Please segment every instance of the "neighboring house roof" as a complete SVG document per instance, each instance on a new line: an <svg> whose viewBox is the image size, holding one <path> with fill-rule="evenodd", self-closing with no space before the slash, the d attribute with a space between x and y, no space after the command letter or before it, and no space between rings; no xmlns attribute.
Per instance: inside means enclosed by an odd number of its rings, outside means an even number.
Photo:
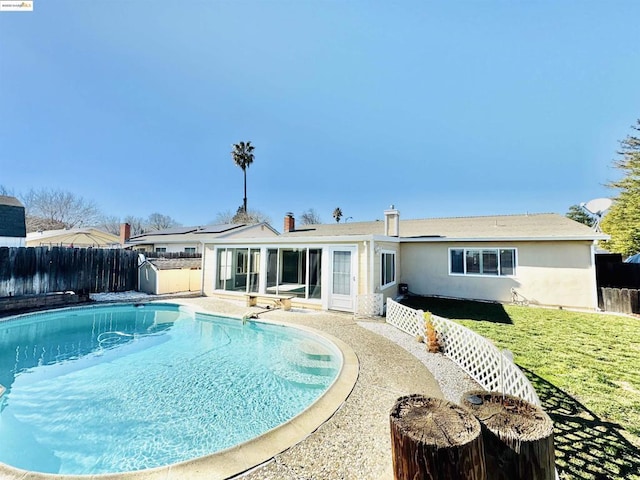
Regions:
<svg viewBox="0 0 640 480"><path fill-rule="evenodd" d="M148 262L153 265L159 270L184 269L200 269L202 264L202 258L177 258L173 259L167 258L154 258L152 259L147 259Z"/></svg>
<svg viewBox="0 0 640 480"><path fill-rule="evenodd" d="M513 215L470 217L440 218L412 220L400 220L399 237L404 240L421 239L446 240L450 241L459 240L542 240L565 239L588 240L607 239L608 236L597 232L585 225L558 214L527 214L523 215ZM384 235L385 222L379 220L371 222L354 222L339 224L306 225L290 232L284 233L283 237L305 237L367 235Z"/></svg>
<svg viewBox="0 0 640 480"><path fill-rule="evenodd" d="M264 235L265 228L269 236L277 235L279 233L267 223L261 223L259 224L226 224L186 227L178 227L132 236L126 244L126 246L144 245L160 243L198 243L216 238L220 238L242 234L248 234L251 229L256 229L256 237Z"/></svg>
<svg viewBox="0 0 640 480"><path fill-rule="evenodd" d="M26 234L25 209L21 202L13 196L0 196L0 237L8 237L25 238Z"/></svg>
<svg viewBox="0 0 640 480"><path fill-rule="evenodd" d="M81 247L111 247L119 244L119 237L95 228L75 228L73 229L52 230L36 232L27 233L26 244L28 246L55 245Z"/></svg>

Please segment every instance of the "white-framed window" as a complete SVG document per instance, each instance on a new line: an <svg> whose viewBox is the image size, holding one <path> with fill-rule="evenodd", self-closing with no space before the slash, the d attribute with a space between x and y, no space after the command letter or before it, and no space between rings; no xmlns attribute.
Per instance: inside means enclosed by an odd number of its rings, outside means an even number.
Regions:
<svg viewBox="0 0 640 480"><path fill-rule="evenodd" d="M159 253L163 253L167 252L167 248L165 247L156 247L155 250L155 252Z"/></svg>
<svg viewBox="0 0 640 480"><path fill-rule="evenodd" d="M449 248L449 273L452 275L469 275L492 276L514 276L516 271L517 257L517 249L513 248Z"/></svg>
<svg viewBox="0 0 640 480"><path fill-rule="evenodd" d="M185 247L184 250L185 253L191 253L195 254L196 252L196 247Z"/></svg>
<svg viewBox="0 0 640 480"><path fill-rule="evenodd" d="M381 253L381 288L383 289L393 285L396 281L396 252L383 250Z"/></svg>

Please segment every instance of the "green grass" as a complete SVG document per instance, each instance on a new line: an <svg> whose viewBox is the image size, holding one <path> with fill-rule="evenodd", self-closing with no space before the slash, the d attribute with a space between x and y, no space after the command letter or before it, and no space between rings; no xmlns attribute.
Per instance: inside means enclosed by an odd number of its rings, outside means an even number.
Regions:
<svg viewBox="0 0 640 480"><path fill-rule="evenodd" d="M515 361L525 372L534 385L545 408L556 424L555 436L559 470L564 473L565 478L595 479L600 478L640 479L640 350L640 319L611 315L574 312L556 309L547 309L413 296L406 304L455 320L491 340L499 347L512 350Z"/></svg>

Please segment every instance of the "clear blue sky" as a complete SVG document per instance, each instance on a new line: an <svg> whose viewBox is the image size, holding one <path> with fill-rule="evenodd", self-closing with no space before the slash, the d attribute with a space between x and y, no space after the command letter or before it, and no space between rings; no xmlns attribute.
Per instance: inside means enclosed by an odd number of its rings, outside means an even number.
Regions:
<svg viewBox="0 0 640 480"><path fill-rule="evenodd" d="M640 1L565 0L379 1L291 1L34 0L34 12L0 12L0 184L19 193L44 187L63 189L96 202L106 215L143 217L158 211L186 225L202 224L242 204L242 171L231 162L231 144L248 139L255 145L256 162L248 169L248 204L270 215L275 227L281 229L284 212L314 208L327 223L335 206L355 221L379 219L391 203L407 218L547 212L565 213L570 205L612 194L603 184L617 176L611 164L619 143L640 116Z"/></svg>

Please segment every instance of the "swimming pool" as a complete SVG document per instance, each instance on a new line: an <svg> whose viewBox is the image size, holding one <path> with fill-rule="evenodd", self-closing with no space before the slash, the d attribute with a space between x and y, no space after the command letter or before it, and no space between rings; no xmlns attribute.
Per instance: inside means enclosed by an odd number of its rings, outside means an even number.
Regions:
<svg viewBox="0 0 640 480"><path fill-rule="evenodd" d="M148 304L143 306L125 305L70 309L14 318L0 322L0 382L7 390L0 399L0 462L19 468L40 472L84 475L149 469L208 455L247 441L288 421L318 399L334 380L342 366L342 354L333 344L310 333L285 327L202 314L183 307L167 304Z"/></svg>

